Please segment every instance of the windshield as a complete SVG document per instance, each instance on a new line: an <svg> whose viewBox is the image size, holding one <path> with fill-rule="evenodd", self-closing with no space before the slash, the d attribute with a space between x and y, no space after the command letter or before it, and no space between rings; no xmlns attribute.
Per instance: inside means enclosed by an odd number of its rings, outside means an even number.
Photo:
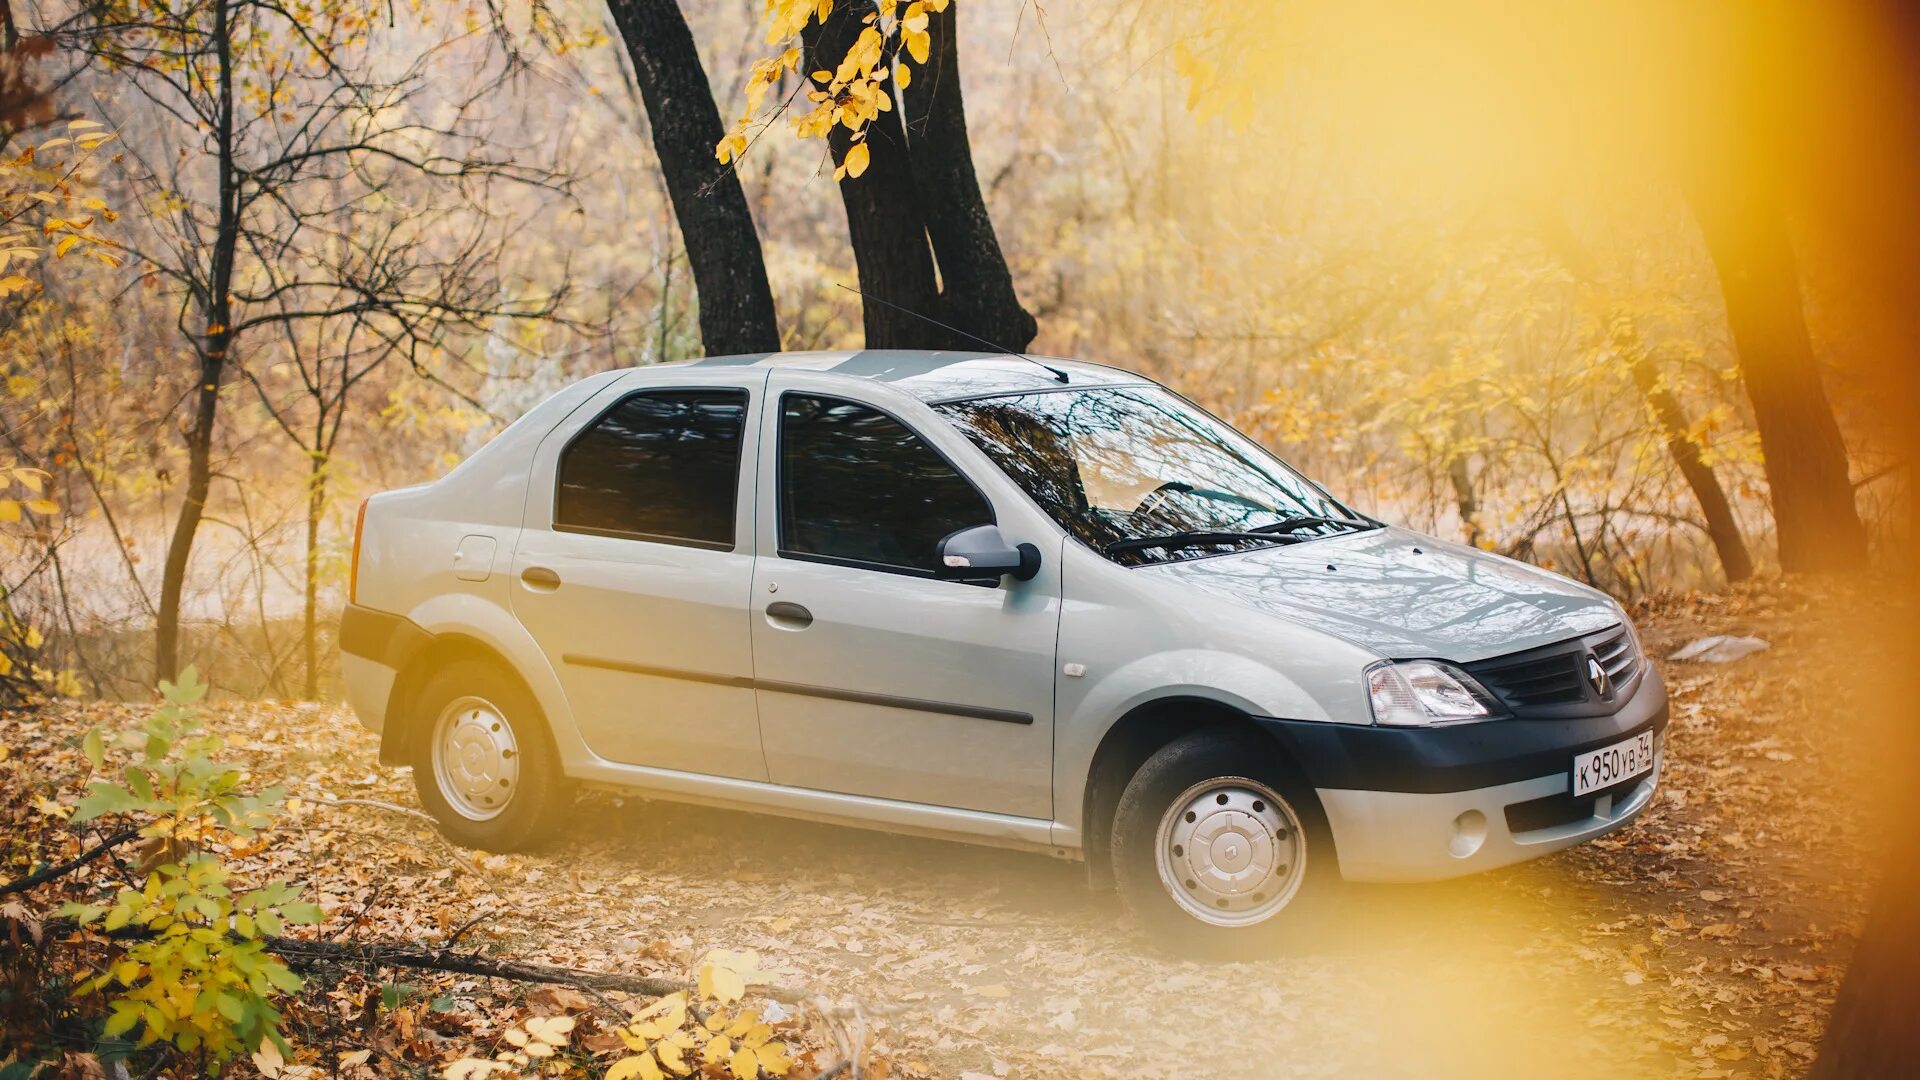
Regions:
<svg viewBox="0 0 1920 1080"><path fill-rule="evenodd" d="M987 454L1070 534L1116 561L1128 565L1198 557L1372 526L1245 437L1171 393L1156 387L1122 387L977 398L933 406ZM1217 535L1267 532L1271 537ZM1142 542L1165 537L1169 547Z"/></svg>

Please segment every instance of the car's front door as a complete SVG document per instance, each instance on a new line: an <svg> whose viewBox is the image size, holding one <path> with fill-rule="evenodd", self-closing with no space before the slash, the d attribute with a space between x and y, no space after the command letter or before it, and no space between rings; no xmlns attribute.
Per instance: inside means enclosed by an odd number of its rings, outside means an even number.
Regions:
<svg viewBox="0 0 1920 1080"><path fill-rule="evenodd" d="M684 384L617 386L584 407L547 437L536 456L523 532L514 557L513 607L558 674L582 737L596 754L616 762L755 780L766 780L754 698L747 605L753 551L754 443L764 373L732 376L687 371Z"/></svg>
<svg viewBox="0 0 1920 1080"><path fill-rule="evenodd" d="M956 529L997 521L1013 542L1044 539L1024 510L997 507L948 457L971 451L956 431L914 428L893 415L803 371L775 373L762 419L760 520L750 617L762 736L772 780L790 786L1045 819L1052 817L1053 665L1060 607L1058 560L1047 559L1038 577L1024 582L963 583L934 577L935 544Z"/></svg>

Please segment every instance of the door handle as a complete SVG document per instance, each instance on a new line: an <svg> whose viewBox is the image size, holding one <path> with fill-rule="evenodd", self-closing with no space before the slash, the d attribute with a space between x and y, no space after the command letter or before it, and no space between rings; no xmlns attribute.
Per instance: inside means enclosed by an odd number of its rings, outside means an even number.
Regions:
<svg viewBox="0 0 1920 1080"><path fill-rule="evenodd" d="M561 578L554 570L541 566L529 566L523 569L520 576L526 586L536 591L550 592L561 586Z"/></svg>
<svg viewBox="0 0 1920 1080"><path fill-rule="evenodd" d="M813 617L810 611L802 605L786 601L776 601L767 606L766 615L769 622L778 627L791 630L801 630L811 625Z"/></svg>

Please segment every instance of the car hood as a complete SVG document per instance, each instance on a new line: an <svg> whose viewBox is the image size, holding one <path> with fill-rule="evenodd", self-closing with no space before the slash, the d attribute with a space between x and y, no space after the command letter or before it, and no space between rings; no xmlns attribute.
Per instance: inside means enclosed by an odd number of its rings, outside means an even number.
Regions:
<svg viewBox="0 0 1920 1080"><path fill-rule="evenodd" d="M1136 572L1163 576L1240 607L1314 628L1392 658L1435 658L1467 662L1544 645L1603 629L1621 621L1621 610L1604 594L1542 569L1495 555L1391 527L1307 542L1163 564Z"/></svg>

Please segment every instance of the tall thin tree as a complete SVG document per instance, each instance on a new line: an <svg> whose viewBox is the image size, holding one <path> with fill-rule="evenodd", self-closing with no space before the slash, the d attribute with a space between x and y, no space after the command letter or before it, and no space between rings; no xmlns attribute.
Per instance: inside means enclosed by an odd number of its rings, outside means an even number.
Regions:
<svg viewBox="0 0 1920 1080"><path fill-rule="evenodd" d="M223 400L250 347L268 356L290 325L354 321L391 353L414 359L461 325L480 333L493 317L543 318L555 311L557 295L520 296L491 277L490 231L479 229L447 247L422 234L418 211L395 232L339 230L322 224L340 207L381 205L394 195L399 176L458 186L480 197L496 181L548 184L550 172L508 160L479 136L472 118L494 80L479 79L464 98L435 66L467 40L485 41L485 32L447 28L445 37L397 68L364 40L374 6L363 0L320 0L293 13L274 0L208 0L175 8L154 8L137 0L97 0L58 32L85 59L103 66L148 107L123 141L132 183L166 211L146 218L146 232L128 237L126 247L177 304L177 325L193 359L184 438L188 469L164 559L155 640L156 675L170 678L182 664L180 632L193 548L212 496Z"/></svg>

